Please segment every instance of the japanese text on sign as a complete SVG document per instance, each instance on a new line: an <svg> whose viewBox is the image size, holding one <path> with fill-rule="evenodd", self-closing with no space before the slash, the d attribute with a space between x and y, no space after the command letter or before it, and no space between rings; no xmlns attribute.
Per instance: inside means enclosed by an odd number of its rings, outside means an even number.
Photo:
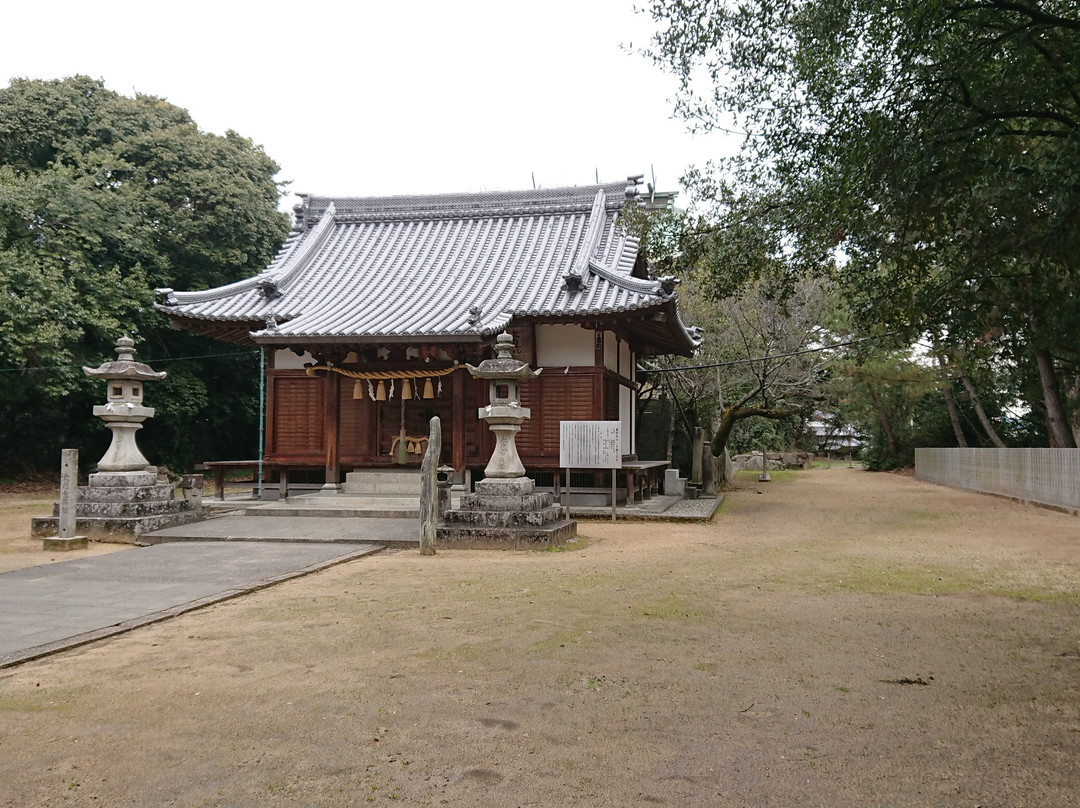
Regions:
<svg viewBox="0 0 1080 808"><path fill-rule="evenodd" d="M560 421L560 467L580 469L589 468L620 468L622 458L621 421Z"/></svg>

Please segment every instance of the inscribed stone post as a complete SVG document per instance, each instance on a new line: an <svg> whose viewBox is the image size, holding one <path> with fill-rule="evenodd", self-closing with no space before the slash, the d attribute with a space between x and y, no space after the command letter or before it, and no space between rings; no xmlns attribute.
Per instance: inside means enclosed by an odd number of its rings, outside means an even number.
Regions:
<svg viewBox="0 0 1080 808"><path fill-rule="evenodd" d="M59 508L58 535L60 539L70 539L75 536L76 522L77 483L78 465L78 449L63 449L62 453Z"/></svg>
<svg viewBox="0 0 1080 808"><path fill-rule="evenodd" d="M702 493L706 496L715 496L716 492L715 477L715 466L714 459L712 455L710 443L707 441L703 441L701 453L702 473Z"/></svg>
<svg viewBox="0 0 1080 808"><path fill-rule="evenodd" d="M428 445L422 461L421 470L420 531L420 554L431 555L435 554L435 545L438 515L437 500L437 468L441 451L441 421L437 415L430 420Z"/></svg>
<svg viewBox="0 0 1080 808"><path fill-rule="evenodd" d="M692 464L691 483L695 485L700 485L702 481L702 455L704 447L704 436L702 427L695 427L693 435Z"/></svg>

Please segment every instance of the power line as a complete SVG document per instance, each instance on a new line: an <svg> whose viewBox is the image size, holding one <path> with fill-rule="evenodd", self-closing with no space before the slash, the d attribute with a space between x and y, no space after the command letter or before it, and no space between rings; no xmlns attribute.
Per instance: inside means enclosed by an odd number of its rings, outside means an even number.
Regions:
<svg viewBox="0 0 1080 808"><path fill-rule="evenodd" d="M151 365L158 365L172 362L211 358L224 358L240 356L255 356L257 351L240 351L224 354L210 354L154 359L147 359L139 358L139 362ZM0 373L17 372L31 372L70 369L81 369L83 364L63 365L30 367L0 368Z"/></svg>
<svg viewBox="0 0 1080 808"><path fill-rule="evenodd" d="M644 374L673 372L680 371L715 368L747 363L766 361L772 359L786 358L805 354L825 351L869 341L874 341L894 334L897 332L891 332L879 336L862 338L814 348L810 348L782 354L775 354L763 357L740 359L722 362L688 366L681 366L669 368L640 368L639 372Z"/></svg>

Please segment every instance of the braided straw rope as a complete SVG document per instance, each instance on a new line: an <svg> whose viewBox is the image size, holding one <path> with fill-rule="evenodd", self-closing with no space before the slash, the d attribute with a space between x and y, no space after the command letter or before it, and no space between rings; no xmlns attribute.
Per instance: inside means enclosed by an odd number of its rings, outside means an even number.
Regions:
<svg viewBox="0 0 1080 808"><path fill-rule="evenodd" d="M306 368L307 375L314 376L316 371L331 371L350 378L362 380L381 380L429 378L446 376L461 368L460 364L440 370L408 370L386 371L353 371L336 367L320 366L313 366Z"/></svg>

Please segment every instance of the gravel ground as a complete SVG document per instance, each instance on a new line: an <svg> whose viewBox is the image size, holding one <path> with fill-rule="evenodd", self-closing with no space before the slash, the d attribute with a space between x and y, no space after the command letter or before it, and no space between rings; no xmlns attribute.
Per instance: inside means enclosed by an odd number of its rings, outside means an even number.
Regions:
<svg viewBox="0 0 1080 808"><path fill-rule="evenodd" d="M165 806L1080 806L1080 521L1071 516L892 476L837 467L775 474L767 485L745 477L710 524L583 522L579 541L560 552L444 551L432 558L401 550L353 562L108 641L5 671L0 677L0 806Z"/></svg>

